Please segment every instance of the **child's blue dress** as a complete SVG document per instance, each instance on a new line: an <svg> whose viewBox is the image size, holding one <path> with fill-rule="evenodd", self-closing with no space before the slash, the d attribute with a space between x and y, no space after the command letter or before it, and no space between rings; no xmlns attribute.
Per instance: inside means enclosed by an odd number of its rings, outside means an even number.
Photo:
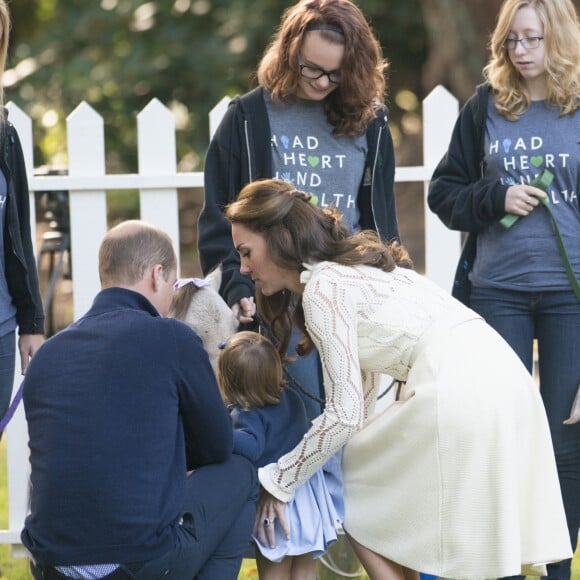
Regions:
<svg viewBox="0 0 580 580"><path fill-rule="evenodd" d="M271 548L263 545L255 538L256 545L264 557L277 563L285 557L312 553L314 558L322 556L331 544L335 542L344 518L343 488L341 466L342 451L339 451L303 485L297 489L294 497L286 506L286 519L290 528L290 540L286 539L279 522L275 520L276 548ZM296 446L309 427L302 399L291 389L287 388L282 391L280 403L246 411L234 406L232 413L234 427L234 452L248 458L257 468L274 461Z"/></svg>

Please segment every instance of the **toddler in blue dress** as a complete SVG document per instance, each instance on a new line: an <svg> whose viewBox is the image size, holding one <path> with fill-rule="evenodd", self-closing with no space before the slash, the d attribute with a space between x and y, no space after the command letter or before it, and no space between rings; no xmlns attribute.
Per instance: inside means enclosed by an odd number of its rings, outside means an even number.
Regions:
<svg viewBox="0 0 580 580"><path fill-rule="evenodd" d="M257 333L245 331L236 334L222 346L218 363L218 380L225 402L230 405L234 429L234 453L245 456L258 468L275 461L294 447L310 427L305 408L300 397L291 388L285 388L282 365L278 352L269 339ZM293 500L286 505L286 516L290 529L289 538L276 520L267 523L276 527L276 543L272 546L266 545L255 535L257 565L261 580L277 577L285 570L284 577L305 580L316 578L316 558L324 554L330 544L335 543L344 515L339 453L333 457L303 485L297 491Z"/></svg>

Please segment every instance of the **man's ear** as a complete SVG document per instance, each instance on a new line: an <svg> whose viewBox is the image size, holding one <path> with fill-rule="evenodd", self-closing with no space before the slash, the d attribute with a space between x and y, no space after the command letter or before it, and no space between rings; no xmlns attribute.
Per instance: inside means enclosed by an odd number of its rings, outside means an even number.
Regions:
<svg viewBox="0 0 580 580"><path fill-rule="evenodd" d="M159 264L155 264L150 270L150 274L152 286L152 288L156 293L159 289L160 285L164 272L163 266Z"/></svg>

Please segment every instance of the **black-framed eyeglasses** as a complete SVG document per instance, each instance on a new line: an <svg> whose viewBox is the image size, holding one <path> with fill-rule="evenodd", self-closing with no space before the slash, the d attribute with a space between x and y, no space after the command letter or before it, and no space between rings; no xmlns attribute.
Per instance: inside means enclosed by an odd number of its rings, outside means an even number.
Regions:
<svg viewBox="0 0 580 580"><path fill-rule="evenodd" d="M317 80L326 75L330 83L336 84L340 84L341 80L341 70L326 71L322 68L304 64L299 60L299 67L301 76L308 79L313 80Z"/></svg>
<svg viewBox="0 0 580 580"><path fill-rule="evenodd" d="M512 51L516 49L518 43L520 43L523 48L527 50L529 49L533 50L538 48L541 41L545 38L542 36L536 36L532 37L520 38L522 39L507 37L503 45L507 50Z"/></svg>

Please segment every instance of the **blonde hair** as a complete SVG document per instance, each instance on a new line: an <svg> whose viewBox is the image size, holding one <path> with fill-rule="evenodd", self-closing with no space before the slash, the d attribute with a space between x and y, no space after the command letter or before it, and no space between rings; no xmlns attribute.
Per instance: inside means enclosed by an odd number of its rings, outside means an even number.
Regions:
<svg viewBox="0 0 580 580"><path fill-rule="evenodd" d="M282 366L280 357L274 345L265 337L255 332L249 331L242 331L232 336L219 353L218 363L217 378L224 401L228 404L234 404L246 410L263 407L270 404L276 404L280 402L280 395L284 387Z"/></svg>
<svg viewBox="0 0 580 580"><path fill-rule="evenodd" d="M334 134L355 136L363 134L374 118L385 97L386 87L385 72L389 64L383 57L381 47L360 9L351 0L303 0L285 10L279 28L266 50L257 70L258 82L270 92L273 99L288 103L295 99L300 78L299 63L299 54L305 35L315 30L329 43L345 46L341 69L341 83L323 100L328 120L335 127Z"/></svg>
<svg viewBox="0 0 580 580"><path fill-rule="evenodd" d="M103 287L110 287L118 284L132 285L140 281L149 267L159 264L163 267L163 276L166 281L171 271L176 268L177 262L171 239L164 231L148 223L138 220L129 220L119 224L110 230L105 236L99 250L99 276Z"/></svg>
<svg viewBox="0 0 580 580"><path fill-rule="evenodd" d="M543 26L543 41L545 48L545 64L547 83L547 102L560 110L562 115L573 114L580 106L580 30L577 13L571 0L505 0L500 10L495 28L490 41L491 59L482 72L493 89L495 105L498 112L511 120L516 120L518 116L529 109L531 99L526 89L525 81L513 65L504 46L517 11L524 7L529 7L535 10Z"/></svg>
<svg viewBox="0 0 580 580"><path fill-rule="evenodd" d="M5 69L7 58L11 25L8 7L5 0L0 0L0 123L3 123L5 119L4 108L4 101L3 76Z"/></svg>

